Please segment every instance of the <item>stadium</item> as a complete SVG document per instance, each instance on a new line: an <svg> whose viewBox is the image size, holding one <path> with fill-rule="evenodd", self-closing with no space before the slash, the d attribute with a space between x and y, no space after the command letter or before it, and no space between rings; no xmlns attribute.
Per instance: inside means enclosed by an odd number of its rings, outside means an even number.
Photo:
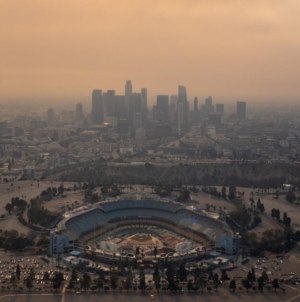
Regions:
<svg viewBox="0 0 300 302"><path fill-rule="evenodd" d="M153 249L157 248L159 257L164 257L167 255L174 258L195 253L205 247L210 246L216 242L218 238L230 233L229 227L223 222L204 213L197 209L166 199L162 199L156 195L143 193L139 194L131 194L123 195L118 198L106 200L96 204L89 208L85 208L78 212L70 215L65 215L65 219L61 221L58 227L60 232L64 232L68 237L78 241L80 246L99 254L113 257L114 256L130 255L135 258L135 252L137 247L142 250L143 256L152 255Z"/></svg>

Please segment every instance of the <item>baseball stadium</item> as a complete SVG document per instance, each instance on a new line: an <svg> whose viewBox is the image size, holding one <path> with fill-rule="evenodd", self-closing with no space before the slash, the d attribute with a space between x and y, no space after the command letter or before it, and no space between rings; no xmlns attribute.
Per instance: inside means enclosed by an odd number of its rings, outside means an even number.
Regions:
<svg viewBox="0 0 300 302"><path fill-rule="evenodd" d="M204 213L199 209L192 209L190 207L168 199L164 199L152 194L140 193L142 194L132 194L122 195L118 198L106 200L96 204L89 208L85 208L77 212L70 215L65 215L65 219L60 222L58 229L69 237L78 242L80 246L97 253L108 255L130 255L134 257L137 246L145 256L152 254L154 248L158 249L158 256L164 257L167 255L175 258L180 255L185 254L192 254L215 243L217 239L226 234L230 234L230 229L225 223L218 219L210 216Z"/></svg>

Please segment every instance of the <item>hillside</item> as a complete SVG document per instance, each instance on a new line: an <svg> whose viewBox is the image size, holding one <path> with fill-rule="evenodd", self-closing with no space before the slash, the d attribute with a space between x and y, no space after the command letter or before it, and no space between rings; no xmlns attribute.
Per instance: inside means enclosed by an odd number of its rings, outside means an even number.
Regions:
<svg viewBox="0 0 300 302"><path fill-rule="evenodd" d="M163 184L177 185L179 181L184 184L211 185L232 185L241 186L272 187L279 186L285 183L294 183L300 184L300 170L299 166L286 164L242 163L244 164L204 164L196 165L168 166L164 167L160 166L118 166L100 165L82 168L63 175L65 181L88 181L104 183L129 183L152 184L165 183ZM61 178L62 174L55 176Z"/></svg>

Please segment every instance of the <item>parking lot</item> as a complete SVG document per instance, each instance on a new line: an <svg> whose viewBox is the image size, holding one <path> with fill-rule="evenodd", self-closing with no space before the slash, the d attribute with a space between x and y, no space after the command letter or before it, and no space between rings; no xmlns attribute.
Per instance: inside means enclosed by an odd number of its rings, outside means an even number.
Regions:
<svg viewBox="0 0 300 302"><path fill-rule="evenodd" d="M41 290L52 288L50 281L44 281L44 275L46 271L49 273L49 280L53 277L55 272L58 271L62 272L64 276L64 280L67 282L70 274L67 270L63 269L57 269L55 261L48 263L43 260L37 256L18 256L11 254L7 252L0 251L0 279L2 290L6 288L11 285L10 279L13 274L16 274L17 265L19 265L21 273L20 276L20 280L17 281L16 288L20 290L20 287L26 288L25 282L26 278L30 275L31 270L33 270L35 275L35 279L33 282L33 286L39 288L40 286Z"/></svg>

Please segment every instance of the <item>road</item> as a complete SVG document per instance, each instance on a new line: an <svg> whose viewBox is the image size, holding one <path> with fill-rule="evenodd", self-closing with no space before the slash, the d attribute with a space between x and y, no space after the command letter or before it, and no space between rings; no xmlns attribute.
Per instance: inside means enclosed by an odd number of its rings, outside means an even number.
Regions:
<svg viewBox="0 0 300 302"><path fill-rule="evenodd" d="M80 296L73 293L59 294L29 294L25 293L21 294L4 294L0 297L0 301L10 301L19 302L23 301L30 302L41 302L39 301L48 302L52 301L67 302L87 301L92 302L96 301L115 302L139 302L143 300L148 301L174 302L175 301L194 302L197 300L221 302L222 301L238 302L242 300L244 302L253 302L254 298L258 301L275 302L290 302L299 301L299 292L292 290L286 293L274 292L269 293L265 292L262 293L258 292L237 292L233 294L227 289L217 292L210 293L189 293L182 294L174 293L160 293L158 294L154 293L154 299L151 299L149 293L127 293L125 292L121 293L117 292L113 293L96 293L98 294L82 293Z"/></svg>

